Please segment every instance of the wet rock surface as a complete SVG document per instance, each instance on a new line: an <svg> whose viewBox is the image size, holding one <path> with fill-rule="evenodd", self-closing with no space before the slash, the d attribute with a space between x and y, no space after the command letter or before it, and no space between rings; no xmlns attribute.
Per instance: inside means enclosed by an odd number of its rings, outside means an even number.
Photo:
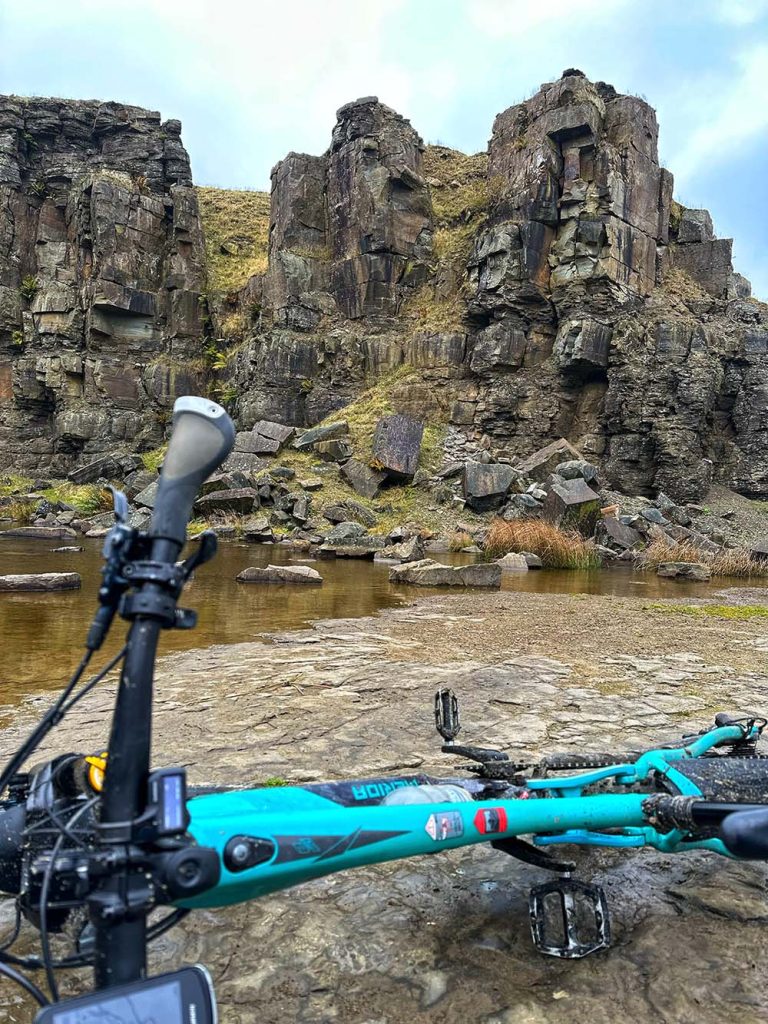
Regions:
<svg viewBox="0 0 768 1024"><path fill-rule="evenodd" d="M595 750L677 737L685 727L706 725L715 710L760 710L768 690L761 644L766 627L752 623L693 624L686 632L657 615L651 629L641 601L503 594L430 600L371 619L327 621L307 631L274 636L270 642L188 652L163 659L158 671L155 763L170 764L182 754L194 783L221 781L244 786L275 775L296 782L332 777L418 772L449 776L458 768L440 751L430 712L434 688L449 685L461 695L466 739L539 753L576 747ZM155 947L153 969L169 969L182 960L206 962L213 971L224 1024L387 1021L570 1024L576 1018L610 1024L617 1020L717 1024L735 1012L748 1024L758 1024L768 1011L764 980L768 915L764 865L730 863L712 854L577 853L577 874L603 884L613 910L614 947L600 955L570 964L542 957L529 944L526 890L548 876L486 847L331 876L245 906L197 913ZM108 685L65 725L54 750L98 748L106 734L111 695ZM2 742L8 749L27 726L29 715ZM599 646L587 638L586 621L603 637Z"/></svg>

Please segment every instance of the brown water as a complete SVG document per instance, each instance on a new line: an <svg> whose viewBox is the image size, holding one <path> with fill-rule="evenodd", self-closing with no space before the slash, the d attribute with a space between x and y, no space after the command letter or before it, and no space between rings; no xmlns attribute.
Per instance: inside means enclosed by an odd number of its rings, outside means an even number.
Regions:
<svg viewBox="0 0 768 1024"><path fill-rule="evenodd" d="M287 546L223 542L215 559L199 570L186 589L181 603L199 612L198 626L193 630L164 632L160 652L255 640L266 633L303 627L311 620L363 616L435 592L388 584L389 565L348 559L318 561L315 565L325 579L322 587L251 585L235 583L235 577L245 566L309 562ZM0 574L75 571L82 575L82 590L47 593L0 593L0 705L11 706L30 692L56 688L67 679L82 654L82 645L95 608L101 561L101 540L78 540L85 550L78 553L52 553L57 543L11 538L0 540ZM587 593L648 597L702 597L712 593L710 584L681 584L621 568L601 571L543 571L505 574L502 589L550 593ZM127 625L118 617L98 663L117 651ZM435 559L447 562L472 561L472 555L437 555ZM717 589L730 583L718 581Z"/></svg>

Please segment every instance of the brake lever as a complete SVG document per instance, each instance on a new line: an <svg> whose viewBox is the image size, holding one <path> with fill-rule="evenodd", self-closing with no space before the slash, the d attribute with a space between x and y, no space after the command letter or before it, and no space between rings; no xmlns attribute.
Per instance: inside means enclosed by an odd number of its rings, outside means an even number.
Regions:
<svg viewBox="0 0 768 1024"><path fill-rule="evenodd" d="M209 561L215 556L218 548L218 541L214 532L209 529L200 534L198 539L199 543L197 549L185 560L181 563L180 568L182 574L185 581L188 580L195 569Z"/></svg>

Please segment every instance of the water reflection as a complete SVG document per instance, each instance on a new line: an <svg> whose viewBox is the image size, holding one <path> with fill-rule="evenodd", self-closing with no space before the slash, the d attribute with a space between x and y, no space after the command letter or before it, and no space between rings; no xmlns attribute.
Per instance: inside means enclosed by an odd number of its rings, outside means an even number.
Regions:
<svg viewBox="0 0 768 1024"><path fill-rule="evenodd" d="M236 584L235 575L249 565L299 563L307 559L286 547L229 542L221 544L217 558L200 570L185 592L183 603L200 613L196 630L164 632L160 652L253 640L266 632L300 628L312 620L370 615L378 610L435 592L388 584L388 565L348 559L315 562L325 581L322 587ZM0 540L0 574L17 572L78 571L84 577L82 590L45 594L0 594L0 642L3 658L0 670L0 704L12 704L28 692L57 687L68 677L78 658L95 607L101 560L101 541L85 539L77 542L85 547L81 553L52 553L55 543L15 539ZM707 596L714 589L740 582L720 580L715 584L682 584L622 568L603 571L538 571L504 574L503 589L544 593L589 593L655 598L677 596ZM104 660L118 649L126 625L117 619L111 640L104 646ZM473 555L434 555L442 562L472 561Z"/></svg>

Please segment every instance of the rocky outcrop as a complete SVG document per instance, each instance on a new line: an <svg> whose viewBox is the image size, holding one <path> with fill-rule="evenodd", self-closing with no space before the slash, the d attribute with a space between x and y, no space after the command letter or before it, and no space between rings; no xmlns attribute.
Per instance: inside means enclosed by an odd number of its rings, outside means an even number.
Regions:
<svg viewBox="0 0 768 1024"><path fill-rule="evenodd" d="M165 419L175 396L201 388L204 270L201 231L187 154L181 142L179 121L162 122L158 113L123 104L0 97L0 466L62 474L106 450L156 446L162 439Z"/></svg>
<svg viewBox="0 0 768 1024"><path fill-rule="evenodd" d="M425 147L411 123L372 96L342 106L324 155L289 154L272 173L267 269L221 301L205 324L202 243L196 204L177 122L160 123L158 114L113 104L8 99L0 108L0 185L7 200L0 235L0 465L43 472L69 471L110 452L156 444L173 394L201 385L203 334L215 333L212 386L236 414L241 434L227 469L253 472L286 441L261 430L266 422L306 429L330 418L382 378L395 378L385 413L445 427L445 462L487 454L487 465L521 465L536 450L559 443L532 476L543 481L564 459L588 460L608 485L627 494L669 493L676 502L699 501L714 480L751 496L768 497L768 308L749 297L749 283L732 269L730 240L716 238L708 211L683 208L673 200L673 176L658 163L656 115L648 103L570 69L529 99L497 115L487 153L468 157L442 147ZM360 460L360 446L325 426L298 441L326 461L348 462L347 478L360 494L373 495L384 482L379 467ZM239 247L234 223L221 238L222 259Z"/></svg>
<svg viewBox="0 0 768 1024"><path fill-rule="evenodd" d="M768 309L749 298L749 284L732 270L730 240L716 239L708 212L685 209L673 201L673 176L658 163L656 114L647 103L572 71L496 117L485 164L441 148L425 151L408 123L371 98L341 108L329 151L321 157L289 155L273 174L270 267L262 284L266 325L258 339L238 353L231 370L240 413L247 426L263 415L308 425L354 399L373 380L407 363L415 376L400 386L396 412L449 424L475 448L484 448L502 459L520 460L560 436L600 467L608 483L628 493L653 494L663 488L680 501L699 499L714 479L753 495L768 495L764 387L768 349Z"/></svg>

